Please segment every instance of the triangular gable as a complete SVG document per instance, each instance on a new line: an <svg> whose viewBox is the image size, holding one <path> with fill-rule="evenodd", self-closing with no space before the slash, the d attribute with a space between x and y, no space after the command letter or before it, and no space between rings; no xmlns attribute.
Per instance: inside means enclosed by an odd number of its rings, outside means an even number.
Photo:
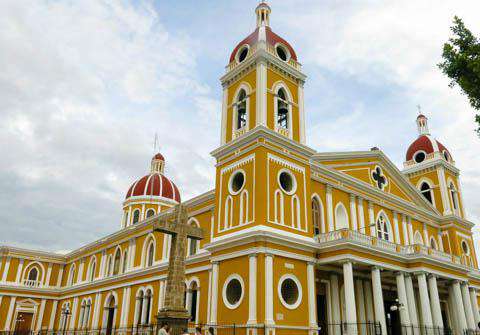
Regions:
<svg viewBox="0 0 480 335"><path fill-rule="evenodd" d="M320 153L313 156L313 160L335 170L346 174L378 189L381 184L383 191L393 195L416 205L420 205L424 208L437 214L438 212L419 192L392 162L379 150L371 150L373 151L326 153Z"/></svg>

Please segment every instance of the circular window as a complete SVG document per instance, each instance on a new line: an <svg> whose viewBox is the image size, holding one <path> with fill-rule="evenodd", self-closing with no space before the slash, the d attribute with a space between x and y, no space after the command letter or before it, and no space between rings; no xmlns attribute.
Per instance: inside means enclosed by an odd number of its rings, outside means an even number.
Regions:
<svg viewBox="0 0 480 335"><path fill-rule="evenodd" d="M228 308L233 309L237 308L240 304L243 298L244 290L244 285L243 280L238 274L233 274L228 277L223 287L223 299L224 303Z"/></svg>
<svg viewBox="0 0 480 335"><path fill-rule="evenodd" d="M245 174L242 169L233 173L230 178L229 185L229 189L230 193L234 194L238 194L243 188L245 184Z"/></svg>
<svg viewBox="0 0 480 335"><path fill-rule="evenodd" d="M418 152L414 155L414 159L416 163L420 163L424 161L426 157L426 156L425 152L421 151L419 152Z"/></svg>
<svg viewBox="0 0 480 335"><path fill-rule="evenodd" d="M283 61L288 61L289 57L289 53L285 47L281 45L277 45L275 49L277 56Z"/></svg>
<svg viewBox="0 0 480 335"><path fill-rule="evenodd" d="M237 59L238 63L240 63L244 61L248 55L249 51L249 49L248 45L243 45L245 46L241 47L237 53Z"/></svg>
<svg viewBox="0 0 480 335"><path fill-rule="evenodd" d="M293 309L297 308L300 304L302 299L302 290L301 285L298 279L292 275L288 274L281 277L279 281L278 289L278 293L281 301L284 306L289 309Z"/></svg>
<svg viewBox="0 0 480 335"><path fill-rule="evenodd" d="M469 253L469 248L467 243L465 242L467 241L462 241L462 244L461 242L463 252L468 255Z"/></svg>
<svg viewBox="0 0 480 335"><path fill-rule="evenodd" d="M279 184L283 191L287 193L288 194L292 194L295 192L296 188L296 183L295 178L290 171L286 170L281 170L278 176L278 180Z"/></svg>

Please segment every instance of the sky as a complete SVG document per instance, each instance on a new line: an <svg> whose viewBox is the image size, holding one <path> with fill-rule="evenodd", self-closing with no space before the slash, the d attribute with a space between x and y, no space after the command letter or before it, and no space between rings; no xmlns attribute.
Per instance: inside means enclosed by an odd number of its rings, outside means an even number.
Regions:
<svg viewBox="0 0 480 335"><path fill-rule="evenodd" d="M51 251L72 250L120 229L121 205L130 184L149 171L155 133L159 137L160 150L166 159L166 173L178 186L184 200L212 189L214 185L214 160L209 153L220 145L221 78L233 47L254 29L256 0L229 1L221 0L147 0L125 1L101 0L64 1L50 0L2 0L0 4L0 136L2 158L0 164L0 244ZM418 105L429 118L430 132L449 149L461 173L462 187L468 218L476 224L480 223L480 140L474 132L474 112L458 88L448 88L449 80L438 70L443 45L452 34L449 30L454 15L460 16L468 28L480 37L480 1L271 0L271 27L293 46L308 78L305 87L305 106L307 118L307 144L320 152L362 150L377 146L401 169L408 145L417 137L415 121ZM474 228L476 241L480 234L480 226Z"/></svg>

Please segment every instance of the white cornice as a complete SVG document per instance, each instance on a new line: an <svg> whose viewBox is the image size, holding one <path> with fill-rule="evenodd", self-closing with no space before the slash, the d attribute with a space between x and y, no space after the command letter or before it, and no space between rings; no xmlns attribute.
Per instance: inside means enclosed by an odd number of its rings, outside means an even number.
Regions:
<svg viewBox="0 0 480 335"><path fill-rule="evenodd" d="M436 168L437 166L441 166L455 175L455 176L459 176L460 172L460 170L450 163L446 161L441 157L435 157L437 158L430 159L423 162L412 165L411 167L405 168L402 171L402 173L408 175L424 170L432 168Z"/></svg>
<svg viewBox="0 0 480 335"><path fill-rule="evenodd" d="M274 131L269 129L261 125L259 125L236 139L218 148L211 152L211 155L218 160L221 157L235 152L243 146L250 144L260 138L266 138L275 143L289 150L305 156L309 157L315 154L315 150L298 142L281 135Z"/></svg>

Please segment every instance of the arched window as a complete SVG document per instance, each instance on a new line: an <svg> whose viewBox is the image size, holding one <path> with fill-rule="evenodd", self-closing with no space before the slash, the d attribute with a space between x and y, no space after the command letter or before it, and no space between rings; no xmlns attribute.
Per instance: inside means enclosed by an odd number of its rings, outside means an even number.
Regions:
<svg viewBox="0 0 480 335"><path fill-rule="evenodd" d="M140 291L138 291L136 299L136 306L135 317L137 326L141 324L143 320L142 319L143 303L144 297L144 293L141 289Z"/></svg>
<svg viewBox="0 0 480 335"><path fill-rule="evenodd" d="M91 308L91 302L92 301L88 300L85 307L84 317L83 324L83 328L87 328L90 316Z"/></svg>
<svg viewBox="0 0 480 335"><path fill-rule="evenodd" d="M39 273L37 268L36 267L32 267L29 272L28 275L28 280L32 282L36 282L38 278L38 273Z"/></svg>
<svg viewBox="0 0 480 335"><path fill-rule="evenodd" d="M439 250L438 249L437 243L434 237L431 237L430 242L430 247L435 250Z"/></svg>
<svg viewBox="0 0 480 335"><path fill-rule="evenodd" d="M133 224L135 224L139 222L140 214L140 210L136 209L133 214Z"/></svg>
<svg viewBox="0 0 480 335"><path fill-rule="evenodd" d="M247 95L245 90L241 89L237 97L236 106L236 113L235 128L236 130L244 128L247 124Z"/></svg>
<svg viewBox="0 0 480 335"><path fill-rule="evenodd" d="M81 304L80 314L79 315L78 326L80 329L83 328L85 318L86 302L84 299Z"/></svg>
<svg viewBox="0 0 480 335"><path fill-rule="evenodd" d="M122 273L125 273L127 269L128 265L128 250L125 250L123 256Z"/></svg>
<svg viewBox="0 0 480 335"><path fill-rule="evenodd" d="M314 235L319 235L321 232L321 215L320 204L317 198L313 198L312 201L312 221L313 225Z"/></svg>
<svg viewBox="0 0 480 335"><path fill-rule="evenodd" d="M113 271L113 275L117 275L120 273L121 257L121 253L120 249L117 249L115 253L114 262Z"/></svg>
<svg viewBox="0 0 480 335"><path fill-rule="evenodd" d="M67 285L73 285L74 281L75 273L75 264L72 264L71 269L70 267L69 275L67 283Z"/></svg>
<svg viewBox="0 0 480 335"><path fill-rule="evenodd" d="M197 312L198 296L198 285L196 281L192 281L188 290L189 299L187 308L190 314L190 319L191 321L196 323L197 322L197 318L198 310Z"/></svg>
<svg viewBox="0 0 480 335"><path fill-rule="evenodd" d="M459 210L458 209L458 194L456 189L453 183L454 182L450 182L449 186L451 198L452 200L452 204L455 211Z"/></svg>
<svg viewBox="0 0 480 335"><path fill-rule="evenodd" d="M60 325L59 329L65 329L67 321L67 317L71 314L70 304L69 302L65 302L62 306L61 311Z"/></svg>
<svg viewBox="0 0 480 335"><path fill-rule="evenodd" d="M96 261L97 260L93 259L90 264L89 273L89 281L93 281L95 278L96 265Z"/></svg>
<svg viewBox="0 0 480 335"><path fill-rule="evenodd" d="M345 229L349 229L348 216L345 206L341 203L340 203L336 206L335 215L336 230Z"/></svg>
<svg viewBox="0 0 480 335"><path fill-rule="evenodd" d="M112 257L110 254L108 257L107 263L106 276L110 276L112 273Z"/></svg>
<svg viewBox="0 0 480 335"><path fill-rule="evenodd" d="M414 235L414 244L423 245L423 239L421 233L418 231L416 231Z"/></svg>
<svg viewBox="0 0 480 335"><path fill-rule="evenodd" d="M151 241L148 246L147 251L147 255L146 266L149 267L153 265L154 259L155 247L153 241Z"/></svg>
<svg viewBox="0 0 480 335"><path fill-rule="evenodd" d="M149 218L155 215L155 210L153 209L148 209L146 213L146 217Z"/></svg>
<svg viewBox="0 0 480 335"><path fill-rule="evenodd" d="M287 96L286 92L284 88L280 88L278 91L277 96L277 127L285 129L289 129L289 108Z"/></svg>
<svg viewBox="0 0 480 335"><path fill-rule="evenodd" d="M380 239L387 240L385 241L390 241L391 235L390 237L389 225L387 220L385 216L383 215L379 215L376 225L377 231L377 237Z"/></svg>
<svg viewBox="0 0 480 335"><path fill-rule="evenodd" d="M432 190L430 186L427 182L423 182L420 187L420 191L425 198L431 203L433 204L433 197Z"/></svg>
<svg viewBox="0 0 480 335"><path fill-rule="evenodd" d="M152 298L152 293L150 289L149 288L146 292L144 300L145 310L144 319L143 323L147 325L150 323L150 317Z"/></svg>

